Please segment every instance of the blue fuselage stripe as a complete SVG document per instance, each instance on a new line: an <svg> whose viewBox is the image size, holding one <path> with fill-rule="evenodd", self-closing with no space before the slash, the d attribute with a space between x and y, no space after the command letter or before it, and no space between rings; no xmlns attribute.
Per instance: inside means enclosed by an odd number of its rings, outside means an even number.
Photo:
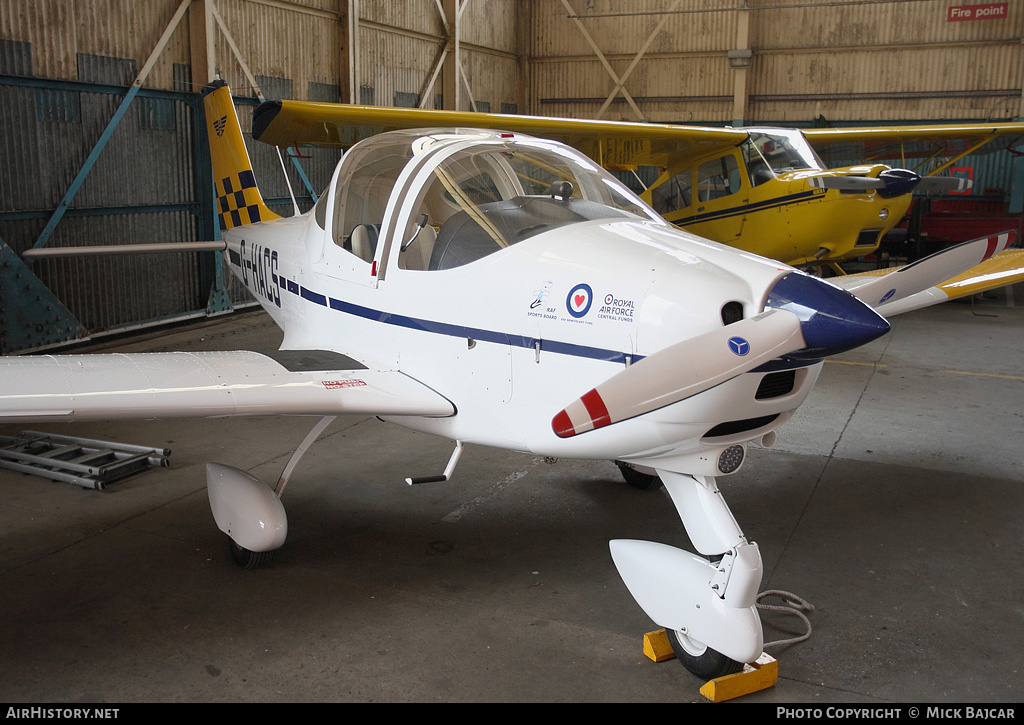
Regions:
<svg viewBox="0 0 1024 725"><path fill-rule="evenodd" d="M536 350L538 343L542 351L624 364L628 361L634 362L642 358L622 352L550 340L542 340L527 336L517 335L406 316L374 309L326 296L298 285L286 278L279 276L282 288L307 300L336 311L372 321L425 332Z"/></svg>
<svg viewBox="0 0 1024 725"><path fill-rule="evenodd" d="M779 208L789 205L806 201L820 194L820 192L806 191L790 195L771 199L766 201L732 207L714 211L673 218L669 220L674 224L682 226L709 221L728 218L736 216L770 209Z"/></svg>
<svg viewBox="0 0 1024 725"><path fill-rule="evenodd" d="M411 317L373 309L327 296L302 286L290 279L278 275L280 288L303 299L335 311L376 322L424 332L499 344L621 364L634 363L645 357L622 352L553 340L543 340L527 336L511 334ZM781 359L766 363L749 372L767 372L784 369L792 369L812 365L820 361L794 360Z"/></svg>

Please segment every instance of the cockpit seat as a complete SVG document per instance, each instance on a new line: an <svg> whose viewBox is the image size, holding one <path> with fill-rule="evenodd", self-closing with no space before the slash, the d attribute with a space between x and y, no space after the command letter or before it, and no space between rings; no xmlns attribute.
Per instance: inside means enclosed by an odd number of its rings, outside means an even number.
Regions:
<svg viewBox="0 0 1024 725"><path fill-rule="evenodd" d="M417 270L427 270L433 248L437 237L437 233L432 225L426 224L419 232L403 253L401 265L406 269Z"/></svg>
<svg viewBox="0 0 1024 725"><path fill-rule="evenodd" d="M367 262L371 262L373 259L378 239L379 225L362 224L355 227L352 232L350 237L351 245L351 251L358 257Z"/></svg>
<svg viewBox="0 0 1024 725"><path fill-rule="evenodd" d="M500 246L486 230L478 224L476 220L465 211L460 211L453 215L442 225L432 249L428 270L443 270L458 267L484 257L498 250Z"/></svg>

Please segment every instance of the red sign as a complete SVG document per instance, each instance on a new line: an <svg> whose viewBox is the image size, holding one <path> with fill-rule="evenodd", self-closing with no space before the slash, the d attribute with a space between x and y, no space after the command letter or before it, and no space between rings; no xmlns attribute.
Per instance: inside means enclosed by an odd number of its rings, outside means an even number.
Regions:
<svg viewBox="0 0 1024 725"><path fill-rule="evenodd" d="M950 177L965 179L969 181L973 181L973 167L954 167L956 166L950 168ZM967 195L971 194L971 190L969 189L964 191L950 191L949 194L954 194Z"/></svg>
<svg viewBox="0 0 1024 725"><path fill-rule="evenodd" d="M988 3L975 5L955 6L949 8L947 15L947 22L967 21L989 19L1006 19L1008 16L1008 2L1000 2L998 3Z"/></svg>

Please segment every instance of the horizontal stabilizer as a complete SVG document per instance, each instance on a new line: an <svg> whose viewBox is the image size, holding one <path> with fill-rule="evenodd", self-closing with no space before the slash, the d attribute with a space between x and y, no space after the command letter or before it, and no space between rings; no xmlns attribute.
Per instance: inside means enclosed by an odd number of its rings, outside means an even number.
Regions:
<svg viewBox="0 0 1024 725"><path fill-rule="evenodd" d="M22 258L29 259L52 257L93 256L103 256L125 254L178 253L207 252L211 251L218 252L226 249L226 243L222 241L203 241L199 242L177 242L108 245L94 246L46 247L28 249L22 252Z"/></svg>
<svg viewBox="0 0 1024 725"><path fill-rule="evenodd" d="M371 370L344 356L324 351L281 351L265 354L248 351L231 351L0 357L0 422L66 421L271 415L332 415L345 414L433 416L440 417L454 415L454 406L441 395L396 370Z"/></svg>

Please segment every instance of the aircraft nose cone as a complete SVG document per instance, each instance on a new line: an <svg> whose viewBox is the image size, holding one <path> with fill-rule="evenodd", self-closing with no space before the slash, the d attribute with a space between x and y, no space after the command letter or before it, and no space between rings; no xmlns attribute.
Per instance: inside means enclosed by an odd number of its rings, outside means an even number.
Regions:
<svg viewBox="0 0 1024 725"><path fill-rule="evenodd" d="M884 198L893 198L911 193L918 185L921 180L919 175L907 169L888 169L879 174L879 179L885 184L885 188L878 193Z"/></svg>
<svg viewBox="0 0 1024 725"><path fill-rule="evenodd" d="M870 307L846 291L826 282L800 272L792 272L773 285L765 307L788 310L799 318L806 347L786 356L801 359L819 359L864 345L889 331L889 323Z"/></svg>

